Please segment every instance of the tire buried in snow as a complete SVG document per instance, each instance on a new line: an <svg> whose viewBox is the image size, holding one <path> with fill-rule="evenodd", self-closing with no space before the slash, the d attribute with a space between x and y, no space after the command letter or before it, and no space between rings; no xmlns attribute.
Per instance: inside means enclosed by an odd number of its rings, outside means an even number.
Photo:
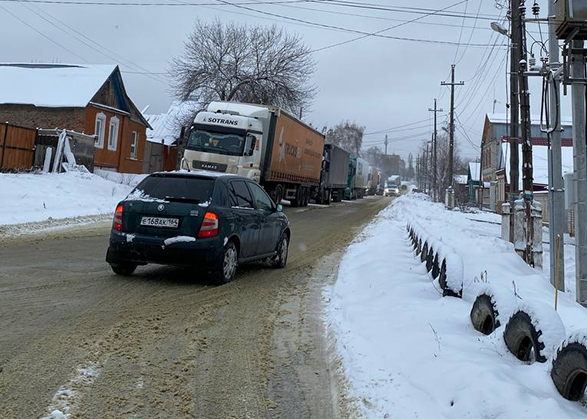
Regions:
<svg viewBox="0 0 587 419"><path fill-rule="evenodd" d="M553 360L551 372L551 377L555 386L559 392L565 399L573 401L578 401L583 398L587 385L587 349L584 342L565 342L558 350Z"/></svg>
<svg viewBox="0 0 587 419"><path fill-rule="evenodd" d="M477 296L470 313L470 318L474 328L478 331L486 335L490 334L501 325L498 319L499 313L494 305L491 297L484 293Z"/></svg>

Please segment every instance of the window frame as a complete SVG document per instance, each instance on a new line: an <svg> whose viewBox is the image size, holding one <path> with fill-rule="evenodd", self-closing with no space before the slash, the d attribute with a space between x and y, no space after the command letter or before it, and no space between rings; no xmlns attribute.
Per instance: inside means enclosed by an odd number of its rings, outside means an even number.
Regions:
<svg viewBox="0 0 587 419"><path fill-rule="evenodd" d="M114 116L110 118L109 126L108 141L107 146L108 150L112 151L116 151L117 147L119 131L120 119L116 116ZM111 140L113 137L113 131L115 134L113 144L111 147ZM113 129L113 125L115 129L113 130Z"/></svg>
<svg viewBox="0 0 587 419"><path fill-rule="evenodd" d="M264 211L268 211L272 212L275 208L275 205L273 201L263 188L259 185L253 182L246 182L252 196L255 205L258 210ZM269 203L269 208L261 208L255 192L255 187L257 191L258 190L262 197L266 197Z"/></svg>
<svg viewBox="0 0 587 419"><path fill-rule="evenodd" d="M137 160L138 151L139 135L138 131L133 131L131 132L130 151L130 159L135 160Z"/></svg>
<svg viewBox="0 0 587 419"><path fill-rule="evenodd" d="M231 201L231 205L233 208L236 207L240 209L255 210L256 208L256 201L247 185L247 182L243 180L234 180L230 182L230 186L231 200L236 199L236 203ZM250 202L251 206L247 207L241 206L239 202L239 196L235 189L235 183L242 183L250 198ZM245 199L242 196L241 199Z"/></svg>
<svg viewBox="0 0 587 419"><path fill-rule="evenodd" d="M105 131L106 121L106 116L104 113L100 112L96 114L94 130L94 134L96 137L94 145L97 148L103 148L104 146ZM98 122L100 122L101 128L100 132L96 132L96 127L97 129Z"/></svg>

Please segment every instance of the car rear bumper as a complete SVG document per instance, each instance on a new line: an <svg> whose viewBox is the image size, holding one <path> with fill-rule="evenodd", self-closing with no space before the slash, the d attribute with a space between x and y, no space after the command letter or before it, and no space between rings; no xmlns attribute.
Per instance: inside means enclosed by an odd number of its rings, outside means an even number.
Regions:
<svg viewBox="0 0 587 419"><path fill-rule="evenodd" d="M148 236L136 234L132 235L115 231L112 231L106 257L107 263L116 263L129 262L136 263L141 265L151 263L186 266L200 266L211 270L215 268L222 252L223 245L222 240L218 237L199 239L189 242L176 242L165 245L165 237Z"/></svg>

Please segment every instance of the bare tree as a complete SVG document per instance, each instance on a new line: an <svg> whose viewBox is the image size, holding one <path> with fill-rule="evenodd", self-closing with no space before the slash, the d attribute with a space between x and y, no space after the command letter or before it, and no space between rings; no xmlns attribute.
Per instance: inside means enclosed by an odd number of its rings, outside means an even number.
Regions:
<svg viewBox="0 0 587 419"><path fill-rule="evenodd" d="M360 126L353 122L344 121L334 126L336 127L327 130L326 135L326 140L337 145L358 157L359 155L362 144L363 136L365 130L365 126Z"/></svg>
<svg viewBox="0 0 587 419"><path fill-rule="evenodd" d="M185 50L183 54L172 61L170 72L173 82L174 93L182 100L193 100L205 105L214 100L238 101L278 106L282 107L297 115L301 109L309 106L315 94L315 87L308 83L315 71L315 63L312 57L310 48L304 44L299 36L289 34L283 29L273 26L268 28L259 26L238 25L233 23L223 24L218 21L208 23L197 21L194 29L185 43Z"/></svg>

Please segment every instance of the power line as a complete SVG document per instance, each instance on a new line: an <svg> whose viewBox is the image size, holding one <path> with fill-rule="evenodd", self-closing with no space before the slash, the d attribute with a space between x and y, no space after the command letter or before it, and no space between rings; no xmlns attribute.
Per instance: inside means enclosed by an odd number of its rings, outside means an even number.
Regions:
<svg viewBox="0 0 587 419"><path fill-rule="evenodd" d="M361 35L363 36L313 50L312 52L316 52L342 45L361 39L372 36L389 39L415 42L450 45L456 45L456 42L424 39L383 35L381 32L389 29L382 30L371 33L363 31L310 21L260 10L246 6L244 6L240 3L235 3L224 0L216 0L220 3L226 5L230 5L236 8L252 11L262 15L281 18L290 21L307 24L326 29L342 31ZM470 44L471 47L485 47L485 44ZM440 12L438 11L433 11L427 14L430 15ZM456 4L461 4L464 0L463 0ZM338 4L333 2L332 4Z"/></svg>
<svg viewBox="0 0 587 419"><path fill-rule="evenodd" d="M23 24L37 33L54 44L61 48L67 52L87 63L89 62L83 57L74 52L47 35L13 13L4 7L0 5L0 8Z"/></svg>

